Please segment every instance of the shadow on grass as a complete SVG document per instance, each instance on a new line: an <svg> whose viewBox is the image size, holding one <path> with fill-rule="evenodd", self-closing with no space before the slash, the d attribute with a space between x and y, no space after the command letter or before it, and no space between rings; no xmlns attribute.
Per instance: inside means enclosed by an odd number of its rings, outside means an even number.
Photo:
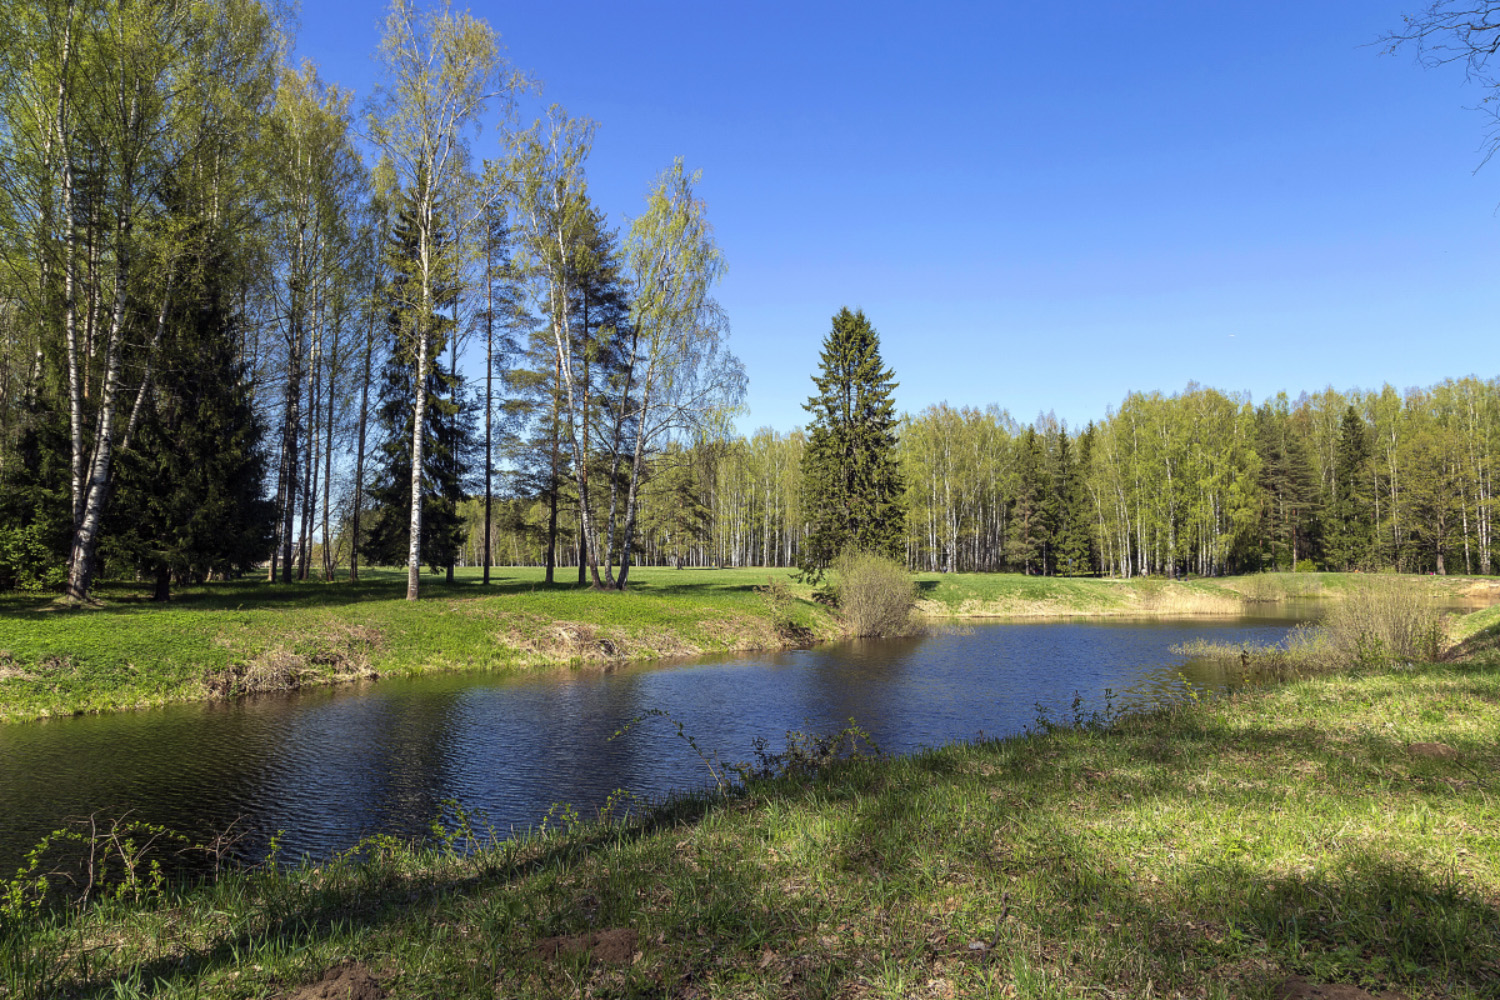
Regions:
<svg viewBox="0 0 1500 1000"><path fill-rule="evenodd" d="M524 848L486 871L403 876L396 866L339 872L317 888L294 889L268 879L244 921L201 946L146 963L139 972L150 988L189 990L200 976L231 971L258 953L286 955L332 938L366 948L365 932L427 934L416 947L465 949L452 927L469 918L456 901L487 907L485 941L469 971L455 958L453 975L519 984L554 974L555 992L566 993L583 968L548 972L532 950L538 936L634 925L663 933L673 960L652 983L627 979L625 993L667 994L735 983L732 975L800 947L802 957L785 963L783 990L810 996L835 993L891 954L911 963L979 962L967 942L978 935L992 953L1061 970L1074 982L1118 986L1133 996L1146 984L1197 994L1227 982L1235 995L1270 995L1278 979L1293 972L1321 982L1394 983L1436 996L1500 994L1500 908L1459 876L1323 827L1321 814L1287 793L1314 766L1319 796L1352 812L1459 793L1424 778L1450 777L1495 788L1493 757L1415 760L1396 736L1347 726L1336 732L1310 721L1260 727L1231 727L1220 714L1188 712L1127 720L1113 731L1069 730L1033 738L950 747L900 761L850 761L820 775L758 784L742 799L686 797L665 805L634 826L590 828ZM1200 809L1209 837L1169 845L1181 855L1159 878L1146 876L1129 829L1175 807ZM794 838L824 829L812 852L811 877L756 860L769 835ZM1316 864L1260 853L1254 837L1282 823L1299 824ZM863 945L819 946L825 928L863 922L869 933ZM84 974L77 996L114 996L117 970ZM954 892L965 894L968 916L934 916L932 906ZM1108 837L1110 817L1128 833L1118 843ZM730 840L722 855L695 854Z"/></svg>
<svg viewBox="0 0 1500 1000"><path fill-rule="evenodd" d="M405 572L376 571L356 581L273 583L263 580L239 580L181 587L173 592L172 599L165 604L153 601L149 593L132 584L107 583L94 590L100 605L80 608L68 607L55 595L0 595L0 614L21 620L54 621L63 617L101 617L152 613L168 609L235 610L333 608L373 601L398 601L405 597L406 583ZM457 579L450 585L440 575L430 579L423 575L420 600L463 598L470 599L527 593L586 591L591 588L572 582L545 583L523 578L495 578L485 586L478 577Z"/></svg>

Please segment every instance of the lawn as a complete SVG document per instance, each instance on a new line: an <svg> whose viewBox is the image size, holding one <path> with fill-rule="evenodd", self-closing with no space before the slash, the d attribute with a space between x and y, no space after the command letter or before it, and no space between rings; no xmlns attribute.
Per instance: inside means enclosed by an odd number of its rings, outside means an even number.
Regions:
<svg viewBox="0 0 1500 1000"><path fill-rule="evenodd" d="M1086 715L1015 739L956 745L901 759L863 758L759 781L728 796L692 796L623 820L572 822L470 854L436 842L420 849L377 840L357 859L233 874L200 888L153 890L143 883L79 913L28 916L15 904L0 937L0 979L14 996L292 997L386 995L404 997L1187 997L1262 1000L1396 990L1412 1000L1500 996L1500 667L1492 661L1309 679L1105 724ZM1313 984L1343 984L1348 993L1312 993Z"/></svg>
<svg viewBox="0 0 1500 1000"><path fill-rule="evenodd" d="M546 586L541 570L502 568L485 587L477 571L461 571L451 586L438 577L424 577L421 601L405 601L405 571L369 571L360 582L272 584L257 580L181 588L168 605L153 604L144 588L110 583L99 588L100 606L74 611L49 598L0 595L0 721L120 709L366 677L453 670L515 670L547 665L578 665L783 645L774 614L759 590L772 575L787 581L794 595L788 613L793 624L815 638L831 638L839 632L831 616L808 599L812 588L795 584L786 570L707 570L635 569L626 593L592 591L569 583Z"/></svg>

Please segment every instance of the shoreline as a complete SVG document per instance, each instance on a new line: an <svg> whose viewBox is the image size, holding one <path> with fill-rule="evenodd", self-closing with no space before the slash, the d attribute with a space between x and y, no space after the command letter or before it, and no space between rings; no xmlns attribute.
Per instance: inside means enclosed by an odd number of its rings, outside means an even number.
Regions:
<svg viewBox="0 0 1500 1000"><path fill-rule="evenodd" d="M541 670L605 668L705 655L787 650L843 638L833 615L811 600L812 586L790 583L794 598L784 620L764 601L757 590L770 576L790 580L789 570L650 570L639 574L641 586L624 594L538 585L533 570L497 571L494 590L481 590L467 580L452 589L429 583L428 596L413 604L391 597L397 578L349 583L276 585L253 582L197 588L168 606L152 605L124 587L99 609L57 610L43 599L8 596L0 604L0 647L0 725L219 700L250 694L339 685L381 677L466 672L518 674ZM1233 618L1294 600L1337 600L1358 574L1264 574L1250 577L1189 580L1025 577L1007 574L917 574L919 617L934 626L986 621ZM1500 579L1410 577L1414 583L1447 600L1500 598Z"/></svg>
<svg viewBox="0 0 1500 1000"><path fill-rule="evenodd" d="M142 888L74 914L0 917L0 939L11 936L13 971L36 970L54 994L103 992L144 972L156 991L213 997L268 993L299 1000L332 981L447 995L920 995L937 997L1074 995L1105 988L1119 995L1305 997L1316 984L1340 984L1351 999L1393 989L1414 1000L1494 996L1500 964L1500 857L1494 832L1500 765L1492 736L1500 721L1500 666L1493 661L1312 678L1113 720L1086 719L1010 738L949 745L906 757L805 760L729 795L687 794L631 816L567 823L468 853L458 849L467 818L449 817L442 839L423 846L375 841L360 856L230 873L198 887Z"/></svg>

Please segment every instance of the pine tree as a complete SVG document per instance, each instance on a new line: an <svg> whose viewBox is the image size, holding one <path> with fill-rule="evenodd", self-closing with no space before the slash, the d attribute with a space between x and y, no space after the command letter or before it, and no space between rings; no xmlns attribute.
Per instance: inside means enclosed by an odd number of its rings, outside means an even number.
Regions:
<svg viewBox="0 0 1500 1000"><path fill-rule="evenodd" d="M884 366L879 350L879 337L862 312L843 309L835 316L821 353L821 374L812 376L818 392L804 406L813 416L802 464L802 497L809 533L799 554L799 569L815 580L845 548L900 557L905 514L903 488L897 461L893 372Z"/></svg>

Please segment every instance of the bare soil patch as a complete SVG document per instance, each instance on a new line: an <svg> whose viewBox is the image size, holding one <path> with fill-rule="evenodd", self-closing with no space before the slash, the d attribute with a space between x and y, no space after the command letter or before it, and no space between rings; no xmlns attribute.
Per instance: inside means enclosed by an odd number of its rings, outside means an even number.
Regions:
<svg viewBox="0 0 1500 1000"><path fill-rule="evenodd" d="M1422 742L1409 745L1408 750L1409 754L1416 757L1424 757L1442 759L1456 759L1460 753L1453 747L1440 743Z"/></svg>
<svg viewBox="0 0 1500 1000"><path fill-rule="evenodd" d="M367 968L357 962L350 962L326 970L318 982L302 987L290 994L287 1000L385 1000L387 994Z"/></svg>
<svg viewBox="0 0 1500 1000"><path fill-rule="evenodd" d="M1278 1000L1407 1000L1403 994L1388 992L1373 994L1360 988L1344 984L1313 984L1299 976L1293 976L1284 982L1277 994Z"/></svg>
<svg viewBox="0 0 1500 1000"><path fill-rule="evenodd" d="M535 951L540 957L550 960L563 956L587 953L595 960L607 964L618 965L631 963L636 955L638 935L633 928L613 928L584 934L549 937L537 942Z"/></svg>

